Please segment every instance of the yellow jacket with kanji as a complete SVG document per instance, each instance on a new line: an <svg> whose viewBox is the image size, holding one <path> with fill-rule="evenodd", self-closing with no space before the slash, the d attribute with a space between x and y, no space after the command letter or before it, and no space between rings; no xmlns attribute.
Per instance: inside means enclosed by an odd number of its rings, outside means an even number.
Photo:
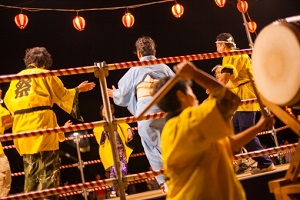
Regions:
<svg viewBox="0 0 300 200"><path fill-rule="evenodd" d="M60 79L55 76L47 76L49 77L35 78L26 78L19 80L13 80L10 84L9 88L5 96L4 101L8 109L14 117L14 121L12 129L14 133L29 132L35 130L59 127L58 126L56 116L52 109L53 104L57 104L61 108L69 114L74 111L73 103L75 99L77 100L78 96L75 88L73 89L66 89ZM44 151L57 150L59 147L59 141L65 140L64 133L60 132L61 133L55 133L31 136L14 139L14 144L20 155L27 154L32 154ZM49 70L38 68L29 68L20 72L19 74L26 74L48 72ZM27 109L42 108L45 107L50 107L50 109L44 109L26 112ZM26 111L20 115L15 113L21 111Z"/></svg>
<svg viewBox="0 0 300 200"><path fill-rule="evenodd" d="M111 148L111 145L108 137L106 137L105 141L102 143L100 143L103 131L104 131L104 127L103 126L99 126L101 127L97 127L93 129L96 140L99 145L99 153L101 161L102 162L105 169L107 169L112 166L114 165L113 156ZM127 130L131 128L130 127L128 124L124 123L121 123L117 125L117 133L118 133L123 144L126 156L126 160L128 163L129 159L129 158L133 150L132 148L128 146L128 135Z"/></svg>

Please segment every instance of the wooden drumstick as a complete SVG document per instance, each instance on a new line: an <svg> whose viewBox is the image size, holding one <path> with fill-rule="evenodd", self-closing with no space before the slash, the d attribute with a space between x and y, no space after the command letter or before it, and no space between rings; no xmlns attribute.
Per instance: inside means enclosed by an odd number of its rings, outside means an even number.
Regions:
<svg viewBox="0 0 300 200"><path fill-rule="evenodd" d="M0 104L4 103L3 102L2 95L2 89L0 87Z"/></svg>
<svg viewBox="0 0 300 200"><path fill-rule="evenodd" d="M140 114L136 116L137 120L140 120L145 113L154 105L161 100L164 95L172 88L179 79L179 76L177 75L175 75L167 81L165 85L153 96L152 100Z"/></svg>
<svg viewBox="0 0 300 200"><path fill-rule="evenodd" d="M263 104L261 100L257 89L252 78L252 74L251 76L249 69L247 69L248 76L251 84L252 84L255 95L256 95L257 101L259 105L261 114L264 116L267 116L267 113L265 109L264 108Z"/></svg>

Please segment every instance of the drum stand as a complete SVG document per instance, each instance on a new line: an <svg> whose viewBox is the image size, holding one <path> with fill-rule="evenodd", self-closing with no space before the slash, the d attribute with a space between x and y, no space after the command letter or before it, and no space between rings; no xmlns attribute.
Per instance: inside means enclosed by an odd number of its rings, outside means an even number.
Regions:
<svg viewBox="0 0 300 200"><path fill-rule="evenodd" d="M299 174L300 170L300 146L298 145L295 152L290 164L289 168L284 178L279 179L275 180L269 181L269 189L271 193L274 193L276 200L289 200L300 199L300 178ZM292 130L298 135L300 136L300 123L286 112L278 106L270 102L260 95L262 101L264 105L268 107L272 112L275 115L283 122Z"/></svg>

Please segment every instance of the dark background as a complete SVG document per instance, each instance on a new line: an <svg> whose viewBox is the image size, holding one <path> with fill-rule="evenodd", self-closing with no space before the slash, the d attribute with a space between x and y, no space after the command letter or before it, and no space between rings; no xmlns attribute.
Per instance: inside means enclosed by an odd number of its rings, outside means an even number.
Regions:
<svg viewBox="0 0 300 200"><path fill-rule="evenodd" d="M157 57L166 57L215 52L215 37L222 32L231 32L240 50L249 48L241 13L236 8L237 1L227 1L225 8L219 8L213 0L200 0L188 1L181 0L176 1L184 6L184 15L180 18L175 18L171 12L172 2L157 4L129 9L136 19L133 27L128 29L123 26L121 19L125 12L125 8L109 11L97 11L79 12L79 15L86 19L86 30L79 32L73 26L72 21L77 12L42 11L36 12L22 11L29 17L29 22L25 30L20 30L14 22L14 16L20 13L20 9L0 7L0 43L1 55L0 74L14 74L24 69L23 59L26 49L37 46L44 46L51 54L54 62L52 69L61 69L85 66L92 66L94 62L106 61L107 64L120 62L137 60L137 56L133 53L135 40L142 35L149 35L157 42ZM256 35L266 26L276 20L300 14L300 5L299 0L248 0L249 7L248 11L249 15L258 25L256 33L250 35L255 42ZM146 3L152 1L132 0L128 1L120 0L37 0L33 1L17 0L1 0L1 5L25 7L82 9L108 7L120 7ZM81 113L86 122L99 121L100 117L98 109L102 103L99 82L93 74L75 75L60 77L67 88L75 87L84 80L94 81L97 85L93 91L80 94L80 105ZM130 158L129 167L130 174L148 170L148 160L144 157ZM12 150L4 150L10 161L12 172L23 172L22 159L13 148ZM76 167L61 171L63 183L68 180L71 184L81 182L79 171ZM63 155L67 153L77 157L76 150L71 142L65 142L61 144L62 156L62 165L77 162ZM81 154L84 161L99 159L98 146L94 138L89 138L90 151ZM104 170L101 164L85 165L85 181L94 180L94 176L99 172L104 177ZM208 72L217 64L221 63L221 58L194 62L198 67ZM111 70L107 78L108 86L115 85L127 70ZM22 192L23 182L23 176L13 178L12 193ZM295 143L295 135L288 130L278 133L279 141L287 138ZM71 117L59 109L55 108L60 126ZM137 133L132 143L135 148L134 153L143 152L138 134ZM116 117L123 117L131 115L125 108L117 107ZM196 94L201 101L207 97L204 90L195 86ZM262 142L270 146L274 146L270 135L260 137ZM4 94L8 87L8 83L1 83ZM146 186L139 184L138 190L144 190ZM277 120L276 127L283 126L281 122ZM171 68L175 64L168 64ZM12 142L4 142L5 145ZM73 123L77 123L73 118Z"/></svg>

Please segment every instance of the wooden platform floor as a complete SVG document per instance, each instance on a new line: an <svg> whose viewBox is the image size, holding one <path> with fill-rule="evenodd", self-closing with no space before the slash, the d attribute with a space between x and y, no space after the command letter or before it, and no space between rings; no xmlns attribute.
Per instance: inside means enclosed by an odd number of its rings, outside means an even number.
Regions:
<svg viewBox="0 0 300 200"><path fill-rule="evenodd" d="M130 195L126 196L126 200L143 200L160 199L164 199L165 195L166 194L163 194L161 190L154 190L152 191L148 191L140 193ZM254 178L258 176L265 175L271 173L275 173L281 171L285 171L289 168L289 164L283 164L281 165L277 165L275 170L268 172L257 174L253 175L249 172L238 175L237 176L238 179L241 180L248 178ZM116 200L121 199L118 197L116 198L111 198L108 200Z"/></svg>
<svg viewBox="0 0 300 200"><path fill-rule="evenodd" d="M158 197L164 198L165 196L166 195L162 193L162 190L158 189L160 190L155 190L143 192L130 195L126 196L126 200L147 200L153 198L160 198ZM109 200L116 200L121 198L118 197L116 198L109 198Z"/></svg>

